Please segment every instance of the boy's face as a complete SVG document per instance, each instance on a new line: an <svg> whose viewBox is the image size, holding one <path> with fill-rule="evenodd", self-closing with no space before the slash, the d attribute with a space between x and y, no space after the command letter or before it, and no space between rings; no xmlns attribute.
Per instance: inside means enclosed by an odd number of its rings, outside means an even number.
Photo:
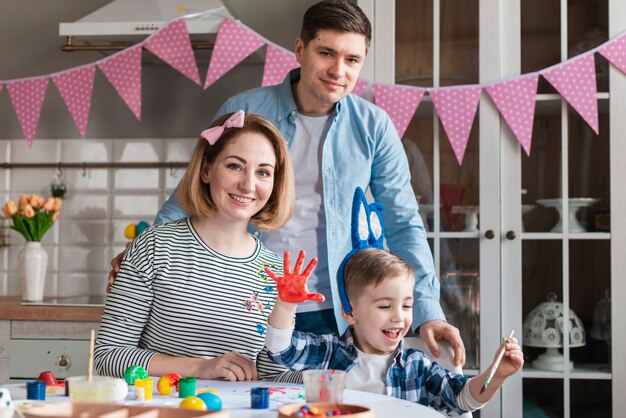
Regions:
<svg viewBox="0 0 626 418"><path fill-rule="evenodd" d="M412 313L414 282L413 278L406 275L386 277L378 286L370 285L365 287L358 298L351 302L353 309L351 314L344 313L344 317L349 324L353 326L357 347L362 351L369 354L388 354L394 351L402 339L407 334L412 322Z"/></svg>

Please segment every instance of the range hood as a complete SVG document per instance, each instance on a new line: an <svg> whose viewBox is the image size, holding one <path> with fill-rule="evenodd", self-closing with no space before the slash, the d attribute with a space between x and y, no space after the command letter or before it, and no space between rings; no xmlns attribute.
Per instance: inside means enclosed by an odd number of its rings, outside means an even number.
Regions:
<svg viewBox="0 0 626 418"><path fill-rule="evenodd" d="M192 15L196 17L187 20L187 26L190 34L198 34L217 33L220 24L224 18L232 16L221 0L113 0L112 2L75 22L71 23L64 22L59 24L59 35L67 37L70 45L73 37L88 41L110 42L137 41L139 37L144 38L160 28L173 19L187 15Z"/></svg>

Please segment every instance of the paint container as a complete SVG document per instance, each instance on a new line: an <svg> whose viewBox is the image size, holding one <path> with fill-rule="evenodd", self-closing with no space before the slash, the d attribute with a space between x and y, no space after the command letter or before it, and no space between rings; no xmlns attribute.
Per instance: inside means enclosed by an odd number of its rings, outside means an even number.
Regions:
<svg viewBox="0 0 626 418"><path fill-rule="evenodd" d="M305 388L306 402L319 402L342 403L346 372L338 370L305 370L303 373L303 380Z"/></svg>
<svg viewBox="0 0 626 418"><path fill-rule="evenodd" d="M196 395L196 377L181 377L179 381L179 397L184 399L185 398Z"/></svg>
<svg viewBox="0 0 626 418"><path fill-rule="evenodd" d="M269 408L269 401L270 389L267 387L255 387L251 389L251 409L265 409Z"/></svg>
<svg viewBox="0 0 626 418"><path fill-rule="evenodd" d="M42 381L30 381L26 383L27 393L27 399L32 400L45 400L45 396L46 384Z"/></svg>
<svg viewBox="0 0 626 418"><path fill-rule="evenodd" d="M153 379L149 377L142 379L137 379L134 381L135 391L135 400L147 401L151 400L153 396Z"/></svg>
<svg viewBox="0 0 626 418"><path fill-rule="evenodd" d="M124 400L128 393L128 386L124 379L102 376L93 376L91 382L87 376L75 376L67 379L71 388L69 392L70 399L72 403L103 403L120 402Z"/></svg>

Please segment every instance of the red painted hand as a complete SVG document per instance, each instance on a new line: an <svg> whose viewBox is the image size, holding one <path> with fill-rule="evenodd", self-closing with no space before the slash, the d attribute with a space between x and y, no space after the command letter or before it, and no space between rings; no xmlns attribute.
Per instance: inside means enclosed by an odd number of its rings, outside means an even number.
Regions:
<svg viewBox="0 0 626 418"><path fill-rule="evenodd" d="M309 263L304 272L300 273L303 263L305 255L305 251L300 251L293 273L289 271L290 265L290 252L285 250L284 255L283 276L278 276L267 267L265 267L265 271L277 284L279 297L282 301L290 303L301 303L310 300L322 303L325 299L323 295L318 293L309 293L306 284L306 282L317 263L317 258L313 258Z"/></svg>

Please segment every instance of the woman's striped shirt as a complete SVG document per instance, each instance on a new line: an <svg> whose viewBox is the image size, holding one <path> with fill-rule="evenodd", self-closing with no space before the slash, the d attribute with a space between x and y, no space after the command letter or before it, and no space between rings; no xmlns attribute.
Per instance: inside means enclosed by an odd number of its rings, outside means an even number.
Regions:
<svg viewBox="0 0 626 418"><path fill-rule="evenodd" d="M257 361L259 379L289 381L298 381L298 376L269 360L264 345L266 323L277 296L275 283L263 272L266 265L282 275L282 262L277 255L267 249L257 240L253 254L245 258L235 258L222 255L205 244L194 229L189 218L180 220L155 226L144 231L128 248L115 282L108 295L95 347L95 366L99 374L121 377L130 365L139 365L147 369L151 358L158 353L180 357L213 358L231 351L236 351Z"/></svg>

